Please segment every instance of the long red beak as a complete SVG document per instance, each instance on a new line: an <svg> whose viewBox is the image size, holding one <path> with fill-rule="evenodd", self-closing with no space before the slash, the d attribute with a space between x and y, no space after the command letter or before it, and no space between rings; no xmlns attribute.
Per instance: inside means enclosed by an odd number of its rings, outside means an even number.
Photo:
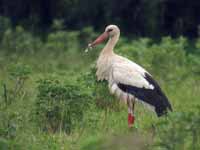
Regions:
<svg viewBox="0 0 200 150"><path fill-rule="evenodd" d="M95 41L89 44L90 47L93 47L101 43L107 39L109 35L107 34L109 33L105 32L99 36Z"/></svg>

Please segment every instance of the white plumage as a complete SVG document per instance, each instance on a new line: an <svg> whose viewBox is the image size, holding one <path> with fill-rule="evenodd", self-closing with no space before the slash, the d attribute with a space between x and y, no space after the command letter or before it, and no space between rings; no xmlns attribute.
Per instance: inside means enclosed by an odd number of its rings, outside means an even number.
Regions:
<svg viewBox="0 0 200 150"><path fill-rule="evenodd" d="M89 44L90 48L100 43L109 37L109 40L106 45L101 52L97 61L97 70L96 75L98 80L107 80L108 82L110 92L115 95L120 99L124 101L128 104L128 110L129 114L128 121L130 126L133 124L134 118L133 112L135 99L137 99L150 105L155 108L155 110L158 116L163 115L169 108L171 111L171 106L166 97L155 80L153 80L152 76L143 68L137 64L125 58L114 53L113 49L119 38L120 32L119 28L115 25L110 25L106 27L106 28L104 33L96 39L93 43Z"/></svg>

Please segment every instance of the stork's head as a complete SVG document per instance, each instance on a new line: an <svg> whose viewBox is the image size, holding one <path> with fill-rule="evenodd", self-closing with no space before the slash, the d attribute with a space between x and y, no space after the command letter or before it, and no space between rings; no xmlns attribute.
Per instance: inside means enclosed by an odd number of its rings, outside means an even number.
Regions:
<svg viewBox="0 0 200 150"><path fill-rule="evenodd" d="M109 38L113 38L115 36L119 36L120 32L120 29L115 25L108 25L105 29L104 33L103 33L93 42L88 45L88 47L93 47L101 43L107 39Z"/></svg>
<svg viewBox="0 0 200 150"><path fill-rule="evenodd" d="M112 37L116 35L120 34L120 28L119 30L118 26L114 25L108 25L105 30L105 32L109 35L107 36Z"/></svg>

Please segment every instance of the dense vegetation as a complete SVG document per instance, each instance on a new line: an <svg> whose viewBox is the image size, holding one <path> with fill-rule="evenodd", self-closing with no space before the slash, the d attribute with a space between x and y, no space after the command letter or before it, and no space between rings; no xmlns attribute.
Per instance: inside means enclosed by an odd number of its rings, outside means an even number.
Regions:
<svg viewBox="0 0 200 150"><path fill-rule="evenodd" d="M119 25L123 32L128 35L135 36L144 36L159 37L165 35L177 36L181 35L185 35L191 37L196 37L199 35L200 13L199 9L200 5L200 1L196 0L124 0L125 1L117 0L83 0L35 0L16 0L14 1L0 0L0 15L8 17L12 20L12 25L23 25L26 29L36 32L47 31L51 30L51 26L54 20L59 20L64 23L66 29L82 29L83 27L92 25L96 29L103 29L106 24L114 23Z"/></svg>
<svg viewBox="0 0 200 150"><path fill-rule="evenodd" d="M171 150L184 149L186 150L191 149L196 150L200 148L200 121L199 117L200 113L200 105L199 101L200 93L200 38L190 42L187 38L181 36L175 39L168 37L164 37L157 41L152 40L149 38L141 38L135 39L122 37L119 42L116 48L116 52L140 64L153 74L154 78L159 81L161 86L172 103L174 112L163 118L158 119L154 113L147 110L140 104L136 104L136 123L133 130L128 130L127 125L127 108L114 97L110 96L105 82L101 83L96 81L95 74L95 62L102 46L95 48L88 53L84 53L87 43L97 35L90 26L79 31L69 31L63 30L62 23L55 21L51 28L55 29L44 38L38 37L29 32L25 31L22 26L12 27L11 22L6 17L0 17L1 32L0 39L0 149L33 150L77 149L86 150L119 149L133 149L134 146L140 149L167 149Z"/></svg>

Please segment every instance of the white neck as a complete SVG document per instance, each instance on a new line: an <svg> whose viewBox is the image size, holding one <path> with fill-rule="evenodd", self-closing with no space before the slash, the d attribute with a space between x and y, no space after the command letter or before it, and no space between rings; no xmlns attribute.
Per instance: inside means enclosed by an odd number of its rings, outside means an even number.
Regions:
<svg viewBox="0 0 200 150"><path fill-rule="evenodd" d="M107 43L103 49L101 53L102 54L110 54L114 53L113 50L115 46L119 39L120 34L119 33L117 34L112 37L110 37Z"/></svg>
<svg viewBox="0 0 200 150"><path fill-rule="evenodd" d="M119 33L117 34L112 37L110 37L110 38L106 45L101 52L99 57L97 61L97 71L96 73L98 80L102 80L104 79L108 80L109 78L109 71L110 61L109 61L111 57L114 53L113 50L119 38Z"/></svg>

